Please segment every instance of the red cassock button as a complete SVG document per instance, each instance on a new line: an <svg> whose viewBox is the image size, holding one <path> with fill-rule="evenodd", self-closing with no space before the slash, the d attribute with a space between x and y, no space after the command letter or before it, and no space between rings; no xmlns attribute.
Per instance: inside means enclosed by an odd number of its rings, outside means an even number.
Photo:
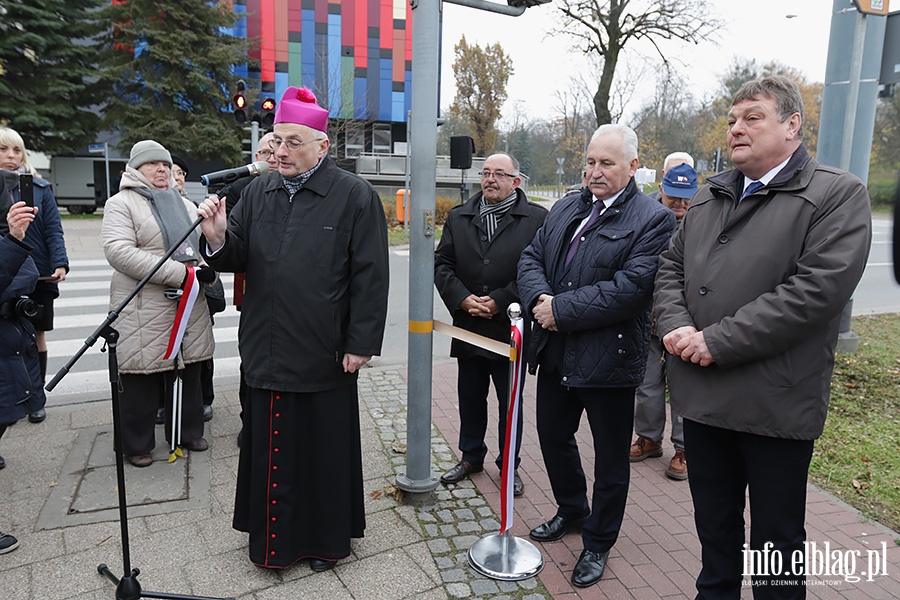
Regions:
<svg viewBox="0 0 900 600"><path fill-rule="evenodd" d="M278 486L278 484L277 483L273 483L272 486L273 488L277 488Z"/></svg>

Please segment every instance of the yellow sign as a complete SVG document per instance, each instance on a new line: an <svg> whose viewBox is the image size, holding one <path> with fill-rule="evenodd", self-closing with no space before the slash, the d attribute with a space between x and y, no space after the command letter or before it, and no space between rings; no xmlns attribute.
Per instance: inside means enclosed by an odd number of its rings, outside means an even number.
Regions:
<svg viewBox="0 0 900 600"><path fill-rule="evenodd" d="M853 0L854 4L859 11L865 14L880 15L887 15L889 10L889 0Z"/></svg>

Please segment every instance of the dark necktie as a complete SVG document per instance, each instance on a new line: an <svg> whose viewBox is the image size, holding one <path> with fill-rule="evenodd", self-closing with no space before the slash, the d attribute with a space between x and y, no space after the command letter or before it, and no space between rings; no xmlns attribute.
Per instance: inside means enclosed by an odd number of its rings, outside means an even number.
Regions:
<svg viewBox="0 0 900 600"><path fill-rule="evenodd" d="M763 183L759 181L752 181L747 187L743 193L741 199L755 192L764 187Z"/></svg>
<svg viewBox="0 0 900 600"><path fill-rule="evenodd" d="M584 232L598 219L602 208L604 206L603 201L597 200L593 202L591 211L588 220L571 242L564 263L564 268L567 268L576 253Z"/></svg>

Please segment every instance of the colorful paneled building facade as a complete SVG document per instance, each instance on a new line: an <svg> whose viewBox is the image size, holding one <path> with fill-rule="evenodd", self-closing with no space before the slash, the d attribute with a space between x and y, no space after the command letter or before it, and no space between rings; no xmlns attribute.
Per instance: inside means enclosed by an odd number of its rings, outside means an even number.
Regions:
<svg viewBox="0 0 900 600"><path fill-rule="evenodd" d="M251 88L258 85L261 94L279 99L288 86L303 86L313 90L322 106L328 109L339 158L351 158L363 152L382 154L392 153L395 143L406 141L406 116L411 104L411 11L407 0L232 0L233 9L238 17L233 34L251 40L249 56L253 65L252 69L237 70Z"/></svg>

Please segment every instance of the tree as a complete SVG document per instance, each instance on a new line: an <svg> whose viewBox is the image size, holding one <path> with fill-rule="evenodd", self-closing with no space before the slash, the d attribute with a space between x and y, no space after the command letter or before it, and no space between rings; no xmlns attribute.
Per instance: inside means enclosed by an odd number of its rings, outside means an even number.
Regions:
<svg viewBox="0 0 900 600"><path fill-rule="evenodd" d="M697 133L699 108L682 80L668 71L667 76L658 81L654 97L642 106L636 115L634 121L634 127L640 142L639 153L642 165L658 170L662 170L664 158L672 152L681 151L687 152L697 159L704 157L698 155Z"/></svg>
<svg viewBox="0 0 900 600"><path fill-rule="evenodd" d="M99 0L30 0L26 2L0 2L0 98L0 123L10 126L21 134L29 150L52 153L69 152L93 140L99 116L87 109L94 101L91 79L97 50L87 40L99 30L94 9L103 3Z"/></svg>
<svg viewBox="0 0 900 600"><path fill-rule="evenodd" d="M499 44L489 45L482 49L479 45L468 45L464 35L454 49L455 57L453 69L457 84L457 95L449 111L469 124L477 155L486 155L493 152L496 136L496 125L501 115L500 110L507 97L506 87L509 77L513 72L512 61Z"/></svg>
<svg viewBox="0 0 900 600"><path fill-rule="evenodd" d="M649 42L663 61L668 61L659 43L664 40L675 39L696 44L707 39L721 27L720 21L709 15L709 4L703 0L561 0L556 4L563 15L563 25L557 32L571 36L577 40L586 54L599 56L602 61L602 71L593 98L593 102L597 125L613 122L610 107L611 91L621 55L627 45L642 40Z"/></svg>
<svg viewBox="0 0 900 600"><path fill-rule="evenodd" d="M233 67L247 62L245 42L221 31L234 25L235 18L229 3L209 2L205 0L161 0L146 2L120 0L103 11L103 18L114 26L104 36L105 49L100 72L101 79L110 89L103 122L109 129L119 129L122 136L117 148L125 153L136 141L153 138L173 152L204 160L220 159L232 164L240 161L242 132L234 123L229 109L236 82Z"/></svg>
<svg viewBox="0 0 900 600"><path fill-rule="evenodd" d="M873 140L873 164L886 169L893 170L900 168L900 86L894 84L892 96L880 99L876 108L875 134ZM899 214L894 218L900 218Z"/></svg>

